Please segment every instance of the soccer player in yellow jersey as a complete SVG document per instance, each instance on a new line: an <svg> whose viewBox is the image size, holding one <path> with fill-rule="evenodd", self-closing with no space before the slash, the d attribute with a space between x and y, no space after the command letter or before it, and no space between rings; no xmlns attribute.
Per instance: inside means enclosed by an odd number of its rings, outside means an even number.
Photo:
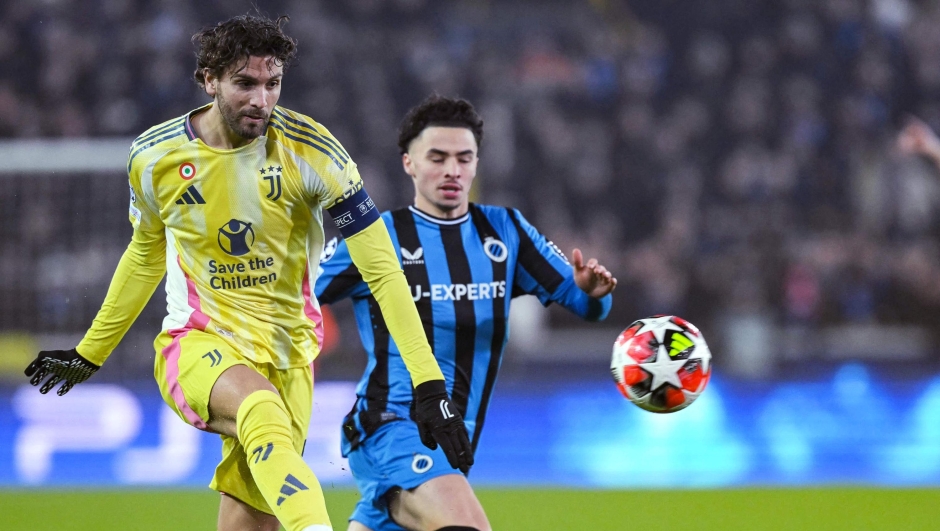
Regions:
<svg viewBox="0 0 940 531"><path fill-rule="evenodd" d="M417 403L415 417L432 446L440 443L453 467L468 471L473 458L462 419L447 395L441 371L432 354L386 227L363 187L354 162L326 128L306 116L276 106L284 70L295 55L296 42L282 32L281 23L258 16L239 16L197 33L193 39L199 46L195 78L213 102L148 130L132 144L128 161L133 237L118 266L102 308L81 343L70 351L43 351L25 372L44 394L61 382L59 396L94 373L112 352L166 273L167 317L155 343L155 375L165 401L187 424L222 435L224 453L210 486L221 493L218 528L224 530L258 530L319 531L331 528L319 482L301 458L312 405L312 363L322 343L322 318L311 290L323 245L322 210L328 210L347 242L349 251L377 299L383 317L407 363Z"/></svg>

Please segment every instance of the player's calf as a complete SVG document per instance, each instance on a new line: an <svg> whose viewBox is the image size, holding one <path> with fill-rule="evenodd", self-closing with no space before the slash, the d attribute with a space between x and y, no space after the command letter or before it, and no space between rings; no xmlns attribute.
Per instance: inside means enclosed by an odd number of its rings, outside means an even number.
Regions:
<svg viewBox="0 0 940 531"><path fill-rule="evenodd" d="M256 391L248 396L239 407L237 414L237 432L239 441L245 449L249 468L258 488L280 522L289 531L332 531L319 482L293 446L289 415L280 397L272 391Z"/></svg>

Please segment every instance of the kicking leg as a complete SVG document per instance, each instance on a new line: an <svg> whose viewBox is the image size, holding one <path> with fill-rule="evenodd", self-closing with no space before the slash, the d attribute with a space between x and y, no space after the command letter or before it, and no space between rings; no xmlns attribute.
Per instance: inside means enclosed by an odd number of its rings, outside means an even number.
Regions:
<svg viewBox="0 0 940 531"><path fill-rule="evenodd" d="M237 438L245 450L250 471L256 485L279 521L290 531L327 531L331 529L323 495L318 481L293 445L290 418L283 402L270 382L256 371L244 365L235 365L226 370L218 379L212 389L209 401L209 427L217 432Z"/></svg>
<svg viewBox="0 0 940 531"><path fill-rule="evenodd" d="M448 474L431 479L415 488L390 494L389 503L390 513L395 522L403 527L417 531L434 531L451 526L461 526L482 531L492 531L484 511L466 478L459 474Z"/></svg>

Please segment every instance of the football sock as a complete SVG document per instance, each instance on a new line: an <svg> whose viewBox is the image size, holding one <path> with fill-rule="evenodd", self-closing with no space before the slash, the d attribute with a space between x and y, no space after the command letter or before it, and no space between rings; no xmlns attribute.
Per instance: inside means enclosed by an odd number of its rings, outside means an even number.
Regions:
<svg viewBox="0 0 940 531"><path fill-rule="evenodd" d="M247 452L249 468L258 488L280 522L289 531L327 531L332 530L320 485L316 477L293 446L289 416L280 397L271 391L257 391L248 396L239 407L236 418L238 439Z"/></svg>

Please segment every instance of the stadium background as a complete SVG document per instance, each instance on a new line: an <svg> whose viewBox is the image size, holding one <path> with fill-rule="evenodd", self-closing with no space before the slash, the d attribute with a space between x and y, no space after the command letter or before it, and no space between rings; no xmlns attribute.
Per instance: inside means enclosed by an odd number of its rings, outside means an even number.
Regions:
<svg viewBox="0 0 940 531"><path fill-rule="evenodd" d="M505 500L537 506L560 488L609 489L610 500L592 490L570 511L598 530L617 522L641 523L657 498L697 508L702 528L738 528L721 509L752 528L754 498L781 509L778 495L828 501L830 513L805 501L771 522L827 513L838 521L821 529L921 529L916 511L936 505L940 475L940 260L940 175L928 162L897 153L894 138L909 113L940 129L940 7L936 2L903 0L515 1L354 0L257 2L264 13L291 15L288 31L300 40L300 56L286 78L281 103L325 123L356 159L370 192L382 209L408 204L413 189L401 171L395 144L398 119L429 92L468 97L487 121L476 196L480 201L515 206L566 252L576 246L601 259L621 280L607 322L591 326L524 297L514 304L512 338L472 477L494 522L515 530L540 527L501 518L521 512ZM86 492L82 506L102 507L131 485L158 507L182 487L211 527L215 501L202 495L218 454L218 439L185 427L162 403L152 379L152 341L165 311L160 290L102 371L64 398L39 396L20 373L39 348L71 348L91 322L127 240L125 154L131 139L148 127L206 102L190 78L194 63L189 36L202 26L251 9L249 2L161 0L6 0L0 7L0 508L15 521L41 504ZM715 377L700 403L675 416L653 416L624 403L608 378L608 356L615 335L634 319L656 313L679 314L700 325L715 354ZM337 525L348 513L350 476L338 453L338 422L365 361L347 304L334 309L328 351L318 360L316 408L306 455L325 484ZM129 513L113 527L133 528L148 518ZM589 528L577 518L565 529ZM892 523L875 524L874 511Z"/></svg>

